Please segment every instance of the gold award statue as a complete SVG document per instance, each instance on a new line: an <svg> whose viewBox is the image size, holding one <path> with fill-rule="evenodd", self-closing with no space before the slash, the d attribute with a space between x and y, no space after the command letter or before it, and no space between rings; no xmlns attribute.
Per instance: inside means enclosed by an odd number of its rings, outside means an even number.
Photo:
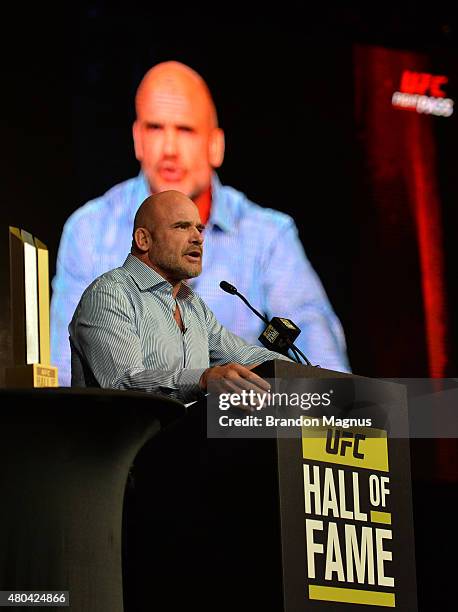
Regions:
<svg viewBox="0 0 458 612"><path fill-rule="evenodd" d="M58 387L57 367L50 365L49 267L47 246L26 231L10 226L9 232L11 322L12 330L13 366L5 369L5 381L7 387Z"/></svg>

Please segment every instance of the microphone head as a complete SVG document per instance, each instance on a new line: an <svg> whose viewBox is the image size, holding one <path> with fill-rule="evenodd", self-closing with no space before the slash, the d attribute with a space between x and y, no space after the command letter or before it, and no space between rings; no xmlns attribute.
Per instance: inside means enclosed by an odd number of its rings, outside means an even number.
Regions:
<svg viewBox="0 0 458 612"><path fill-rule="evenodd" d="M238 293L237 289L232 285L226 281L225 282L224 280L220 282L220 285L219 285L222 290L226 292L234 295Z"/></svg>

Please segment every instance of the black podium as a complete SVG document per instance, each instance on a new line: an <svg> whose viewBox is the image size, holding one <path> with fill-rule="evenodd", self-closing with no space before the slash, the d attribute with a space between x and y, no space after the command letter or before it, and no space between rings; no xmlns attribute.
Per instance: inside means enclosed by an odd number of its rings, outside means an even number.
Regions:
<svg viewBox="0 0 458 612"><path fill-rule="evenodd" d="M76 612L123 612L123 594L121 558L121 530L124 493L129 470L137 453L147 440L183 417L184 407L175 401L145 393L114 392L101 390L42 389L38 390L0 390L1 403L0 486L0 590L69 591L70 609Z"/></svg>
<svg viewBox="0 0 458 612"><path fill-rule="evenodd" d="M180 403L150 394L69 389L1 392L3 401L0 485L3 496L0 512L0 590L70 590L70 609L80 612L147 612L198 607L202 609L277 612L387 609L416 610L416 597L408 440L383 436L383 429L394 429L407 418L404 398L400 386L276 360L258 367L261 375L295 391L343 391L337 414L349 416L359 411L372 415L380 431L375 438L338 426L327 426L324 438L309 439L303 432L296 436L207 438L207 412L216 410L210 399L186 409ZM370 487L382 482L389 502L383 504L369 497ZM396 410L385 419L384 405L394 403ZM354 566L349 573L349 545ZM121 531L124 497L125 505L122 543ZM124 492L129 472L131 484ZM326 564L334 570L327 576ZM121 572L122 544L124 568Z"/></svg>
<svg viewBox="0 0 458 612"><path fill-rule="evenodd" d="M289 612L387 609L392 608L414 612L417 608L409 443L406 393L403 385L274 360L259 366L255 371L271 382L273 392L292 398L299 395L304 401L305 410L286 408L284 404L272 412L280 420L299 415L305 417L302 426L278 424L271 432L265 425L268 416L257 416L261 423L246 433L241 411L230 414L242 419L224 439L212 441L214 446L227 444L226 461L230 465L231 455L239 473L224 472L227 480L219 485L231 507L222 518L228 524L243 511L243 516L231 531L232 537L226 544L232 552L231 566L242 569L246 579L232 581L229 596L243 610L258 609ZM215 416L219 404L209 402L209 431L215 432ZM218 473L213 472L213 484L217 489ZM219 531L224 534L225 524L219 521ZM255 411L251 416L263 414Z"/></svg>

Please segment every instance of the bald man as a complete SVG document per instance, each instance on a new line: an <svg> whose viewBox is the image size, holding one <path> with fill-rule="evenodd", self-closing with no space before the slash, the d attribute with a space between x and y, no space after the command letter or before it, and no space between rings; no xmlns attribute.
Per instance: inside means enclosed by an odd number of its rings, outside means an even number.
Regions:
<svg viewBox="0 0 458 612"><path fill-rule="evenodd" d="M177 190L191 198L198 208L202 222L206 224L206 258L201 275L190 281L192 287L208 304L223 325L252 343L256 343L263 324L240 301L229 297L220 290L219 281L226 280L233 284L267 317L284 316L293 320L303 330L296 343L313 363L335 370L348 370L343 332L317 276L303 250L294 221L285 214L255 205L243 193L221 184L215 172L222 164L224 156L224 135L218 123L216 110L208 88L200 76L190 68L177 62L165 62L154 67L144 76L136 95L136 119L133 126L135 153L142 169L138 176L115 186L102 196L89 202L71 215L64 227L58 254L51 307L51 346L53 363L58 366L60 385L70 385L70 349L68 341L68 323L83 291L92 280L104 272L121 264L129 247L132 226L137 209L146 196L168 190Z"/></svg>
<svg viewBox="0 0 458 612"><path fill-rule="evenodd" d="M197 208L191 199L180 192L172 190L150 196L143 202L135 216L131 252L122 266L100 276L85 291L77 307L70 326L72 354L72 385L163 393L185 402L200 398L212 381L225 391L253 388L267 390L270 386L250 369L264 361L286 357L261 347L251 346L224 328L204 302L183 281L199 276L202 270L203 226Z"/></svg>

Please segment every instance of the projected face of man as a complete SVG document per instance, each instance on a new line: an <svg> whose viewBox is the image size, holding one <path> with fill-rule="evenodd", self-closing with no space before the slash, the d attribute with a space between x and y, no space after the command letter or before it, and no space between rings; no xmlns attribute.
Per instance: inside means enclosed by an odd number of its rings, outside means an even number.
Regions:
<svg viewBox="0 0 458 612"><path fill-rule="evenodd" d="M224 154L224 136L222 130L217 127L216 113L209 91L201 77L188 67L177 62L167 62L158 65L150 70L145 76L138 89L136 99L137 118L133 127L133 132L136 157L141 163L152 193L168 190L178 190L194 200L210 186L212 169L221 166Z"/></svg>
<svg viewBox="0 0 458 612"><path fill-rule="evenodd" d="M132 253L171 283L177 291L181 280L197 277L202 272L203 234L204 227L201 222L197 206L187 197L178 191L166 191L151 196L142 204L137 212L135 219Z"/></svg>

